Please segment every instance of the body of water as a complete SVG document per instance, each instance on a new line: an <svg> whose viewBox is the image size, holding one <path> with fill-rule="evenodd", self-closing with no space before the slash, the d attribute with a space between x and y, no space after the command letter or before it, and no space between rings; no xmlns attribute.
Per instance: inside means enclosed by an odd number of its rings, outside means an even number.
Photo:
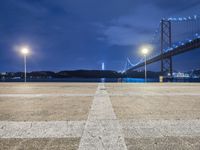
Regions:
<svg viewBox="0 0 200 150"><path fill-rule="evenodd" d="M60 79L54 78L56 79L27 79L27 82L116 82L133 83L143 83L145 82L144 78L64 78ZM176 78L172 79L165 79L165 82L200 82L200 79L198 78ZM5 80L0 80L0 82L24 82L24 79L7 79ZM159 82L159 79L150 78L146 80L148 81L146 82Z"/></svg>

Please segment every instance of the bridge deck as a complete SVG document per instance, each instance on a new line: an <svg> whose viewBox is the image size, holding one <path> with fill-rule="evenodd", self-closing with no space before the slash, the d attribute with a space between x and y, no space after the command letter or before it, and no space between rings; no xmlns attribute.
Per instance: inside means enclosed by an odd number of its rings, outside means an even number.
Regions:
<svg viewBox="0 0 200 150"><path fill-rule="evenodd" d="M184 44L184 45L179 46L175 48L174 49L164 53L156 56L147 60L147 64L151 64L155 62L162 60L160 59L165 59L170 57L173 56L181 54L192 50L198 48L200 48L200 39L198 38L196 39L195 39L189 42ZM127 70L127 71L136 69L144 66L145 64L145 62L141 62L143 63L140 63L134 66Z"/></svg>
<svg viewBox="0 0 200 150"><path fill-rule="evenodd" d="M62 149L127 149L131 150L136 149L200 149L200 92L200 84L167 83L165 84L154 83L150 84L136 84L114 83L105 84L91 83L27 83L26 85L22 83L0 83L0 149L4 150L29 149L53 149L57 150Z"/></svg>

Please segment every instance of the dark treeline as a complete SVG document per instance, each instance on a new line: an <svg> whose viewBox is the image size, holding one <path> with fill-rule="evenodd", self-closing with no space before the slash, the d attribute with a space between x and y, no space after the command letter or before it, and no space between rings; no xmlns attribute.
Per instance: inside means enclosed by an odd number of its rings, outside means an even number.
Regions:
<svg viewBox="0 0 200 150"><path fill-rule="evenodd" d="M27 74L27 78L48 78L128 78L143 78L144 76L144 72L132 71L127 72L123 73L110 70L75 70L73 71L62 71L58 72L46 71L40 71L28 72ZM1 74L0 76L6 78L24 78L24 72L9 72L5 74ZM157 72L148 72L148 77L152 78L156 78L159 77L160 74Z"/></svg>
<svg viewBox="0 0 200 150"><path fill-rule="evenodd" d="M27 78L38 79L47 78L144 78L144 71L133 71L123 72L125 73L109 70L76 70L72 71L62 71L58 72L46 71L40 71L28 72L27 74ZM5 73L1 73L0 75L0 78L10 79L15 78L24 78L24 72L9 72ZM148 74L148 78L160 78L158 77L162 74L159 72L148 71L147 74ZM194 71L187 72L191 77L195 75L199 76L200 74L200 70L192 70Z"/></svg>

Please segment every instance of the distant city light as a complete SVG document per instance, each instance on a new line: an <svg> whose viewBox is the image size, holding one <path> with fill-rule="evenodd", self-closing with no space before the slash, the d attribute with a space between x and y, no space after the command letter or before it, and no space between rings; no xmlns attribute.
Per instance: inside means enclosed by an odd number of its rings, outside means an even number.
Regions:
<svg viewBox="0 0 200 150"><path fill-rule="evenodd" d="M102 66L102 70L105 70L105 63L103 61Z"/></svg>

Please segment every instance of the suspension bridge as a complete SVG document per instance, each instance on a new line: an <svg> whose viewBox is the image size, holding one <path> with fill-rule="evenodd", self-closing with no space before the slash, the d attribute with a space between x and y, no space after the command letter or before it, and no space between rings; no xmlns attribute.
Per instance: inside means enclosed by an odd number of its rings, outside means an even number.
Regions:
<svg viewBox="0 0 200 150"><path fill-rule="evenodd" d="M200 48L200 17L196 15L187 17L171 18L163 18L160 22L158 27L155 32L153 37L150 43L153 47L153 51L152 55L148 56L146 62L147 65L160 61L161 65L160 70L162 75L165 75L172 76L173 72L173 66L172 57L195 49ZM132 63L128 57L126 63L125 68L125 72L126 72L137 69L141 67L145 66L145 61L146 60L142 59L140 61L135 64Z"/></svg>

